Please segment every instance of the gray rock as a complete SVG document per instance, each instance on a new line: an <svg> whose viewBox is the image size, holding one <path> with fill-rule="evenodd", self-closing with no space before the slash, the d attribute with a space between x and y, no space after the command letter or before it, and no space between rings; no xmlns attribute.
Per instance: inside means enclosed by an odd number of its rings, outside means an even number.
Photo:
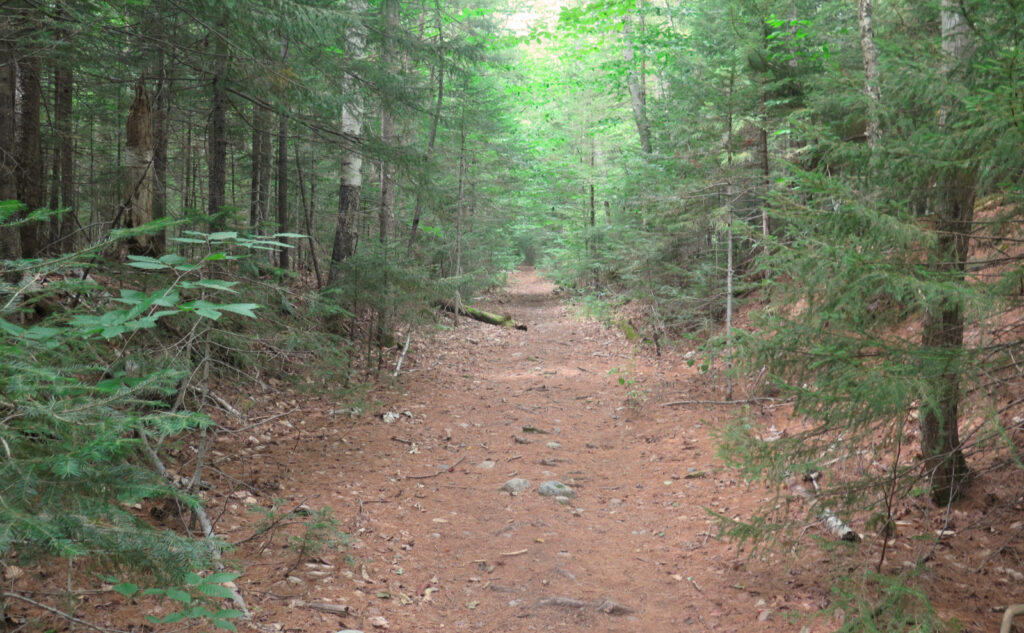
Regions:
<svg viewBox="0 0 1024 633"><path fill-rule="evenodd" d="M516 495L530 488L531 484L528 480L521 478L514 478L507 481L499 490L509 493L511 495Z"/></svg>
<svg viewBox="0 0 1024 633"><path fill-rule="evenodd" d="M493 460L484 460L477 464L477 468L482 470L486 470L493 469L496 464Z"/></svg>
<svg viewBox="0 0 1024 633"><path fill-rule="evenodd" d="M546 481L539 486L538 491L542 496L555 497L562 496L570 498L575 498L577 495L576 491L560 481Z"/></svg>
<svg viewBox="0 0 1024 633"><path fill-rule="evenodd" d="M549 449L553 449L557 450L562 448L562 446L559 442L551 441L546 444L546 445Z"/></svg>
<svg viewBox="0 0 1024 633"><path fill-rule="evenodd" d="M563 505L570 505L570 498L567 496L560 495L554 497L554 500Z"/></svg>
<svg viewBox="0 0 1024 633"><path fill-rule="evenodd" d="M617 507L621 506L625 503L622 499L617 498L613 498L609 500L609 505L613 507Z"/></svg>

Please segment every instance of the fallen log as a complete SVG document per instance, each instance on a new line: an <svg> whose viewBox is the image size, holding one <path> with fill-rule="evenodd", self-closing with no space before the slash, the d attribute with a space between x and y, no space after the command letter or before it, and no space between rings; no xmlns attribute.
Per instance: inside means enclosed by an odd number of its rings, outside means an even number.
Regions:
<svg viewBox="0 0 1024 633"><path fill-rule="evenodd" d="M440 301L435 304L443 310L496 326L512 327L516 329L526 331L528 326L517 322L509 315L503 315L492 313L465 305L458 305L449 301Z"/></svg>

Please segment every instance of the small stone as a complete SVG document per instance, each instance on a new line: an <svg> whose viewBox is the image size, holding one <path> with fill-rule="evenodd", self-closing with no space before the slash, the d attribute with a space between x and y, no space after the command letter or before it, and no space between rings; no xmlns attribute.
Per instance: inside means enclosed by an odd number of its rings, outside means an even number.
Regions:
<svg viewBox="0 0 1024 633"><path fill-rule="evenodd" d="M618 507L624 505L624 501L621 499L617 498L613 498L609 500L609 505L613 507Z"/></svg>
<svg viewBox="0 0 1024 633"><path fill-rule="evenodd" d="M477 468L483 470L488 470L493 469L496 464L493 460L484 460L477 464Z"/></svg>
<svg viewBox="0 0 1024 633"><path fill-rule="evenodd" d="M555 497L562 496L570 498L575 498L577 495L576 491L560 481L546 481L539 486L538 491L542 496Z"/></svg>
<svg viewBox="0 0 1024 633"><path fill-rule="evenodd" d="M551 441L546 444L546 446L550 449L556 450L562 448L562 446L559 442Z"/></svg>
<svg viewBox="0 0 1024 633"><path fill-rule="evenodd" d="M509 493L511 495L516 495L530 488L531 484L528 480L521 478L514 478L507 481L499 490Z"/></svg>
<svg viewBox="0 0 1024 633"><path fill-rule="evenodd" d="M296 576L288 576L287 581L292 584L304 584L304 580Z"/></svg>
<svg viewBox="0 0 1024 633"><path fill-rule="evenodd" d="M757 620L760 622L764 622L770 619L773 613L771 609L766 609L761 611L758 615Z"/></svg>
<svg viewBox="0 0 1024 633"><path fill-rule="evenodd" d="M570 503L570 498L566 496L559 495L559 496L554 497L554 500L558 502L559 504L564 505L569 505Z"/></svg>

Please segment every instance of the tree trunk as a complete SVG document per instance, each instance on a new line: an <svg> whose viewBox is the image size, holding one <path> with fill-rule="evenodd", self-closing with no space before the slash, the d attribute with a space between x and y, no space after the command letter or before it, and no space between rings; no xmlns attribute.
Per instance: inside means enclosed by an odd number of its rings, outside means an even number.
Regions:
<svg viewBox="0 0 1024 633"><path fill-rule="evenodd" d="M465 149L466 145L465 112L464 107L460 124L460 141L456 203L456 237L454 271L455 276L463 275L462 262L463 222L464 192L467 166Z"/></svg>
<svg viewBox="0 0 1024 633"><path fill-rule="evenodd" d="M863 65L865 77L864 90L868 100L868 107L866 129L865 134L869 147L874 148L880 137L880 127L878 107L881 99L878 65L878 52L874 38L872 10L872 0L858 0L858 11Z"/></svg>
<svg viewBox="0 0 1024 633"><path fill-rule="evenodd" d="M342 134L352 146L343 150L341 164L338 212L337 223L328 277L328 285L336 285L340 280L340 264L355 253L357 238L357 225L360 206L362 179L362 156L356 146L361 135L363 112L362 98L355 78L350 76L345 81L348 100L342 108ZM353 59L362 59L365 51L365 31L361 21L366 11L366 0L356 0L352 5L352 13L358 17L347 33L346 49Z"/></svg>
<svg viewBox="0 0 1024 633"><path fill-rule="evenodd" d="M269 203L270 189L271 153L270 110L260 104L254 104L253 109L253 128L250 209L250 224L253 231L258 233L262 231L264 223L269 219Z"/></svg>
<svg viewBox="0 0 1024 633"><path fill-rule="evenodd" d="M211 229L218 230L224 226L223 219L218 217L226 203L226 164L227 142L226 116L227 104L227 44L219 32L211 35L215 38L215 66L212 82L212 107L209 136L208 183L209 188L208 195L207 212L211 219ZM219 28L224 26L224 18L218 24Z"/></svg>
<svg viewBox="0 0 1024 633"><path fill-rule="evenodd" d="M315 178L315 163L311 162L311 172L310 193L307 201L302 164L299 154L299 144L295 143L295 160L300 196L302 202L304 223L310 258L317 281L317 289L322 288L324 284L319 264L314 236L313 219L315 196L314 182Z"/></svg>
<svg viewBox="0 0 1024 633"><path fill-rule="evenodd" d="M155 109L153 113L153 172L154 178L153 201L153 218L158 219L166 218L167 194L168 138L167 123L170 107L170 87L164 54L159 52L158 77L155 99ZM162 255L166 249L166 232L162 229L152 236L152 250L155 255Z"/></svg>
<svg viewBox="0 0 1024 633"><path fill-rule="evenodd" d="M761 197L761 211L762 237L768 238L771 231L767 197L770 186L770 171L767 124L768 115L767 106L767 95L765 87L762 82L761 103L761 110L762 124L759 131L759 148L763 193ZM767 241L765 241L764 247L767 248Z"/></svg>
<svg viewBox="0 0 1024 633"><path fill-rule="evenodd" d="M55 72L56 93L55 98L55 126L60 144L61 200L62 207L66 209L65 213L61 216L58 234L51 237L55 245L55 252L66 253L75 249L74 238L77 213L74 174L73 99L73 77L71 69L63 65L58 65Z"/></svg>
<svg viewBox="0 0 1024 633"><path fill-rule="evenodd" d="M428 164L433 153L435 144L444 94L445 59L443 49L443 22L439 0L435 0L435 11L438 29L438 40L437 44L438 56L437 79L437 96L432 116L427 148L423 159L424 167ZM423 175L420 176L421 181L417 191L408 245L408 248L411 252L418 235L418 229L421 217L424 195L424 185L422 181Z"/></svg>
<svg viewBox="0 0 1024 633"><path fill-rule="evenodd" d="M131 228L142 226L153 220L153 184L154 178L153 157L152 111L148 93L144 83L140 78L136 86L136 95L129 112L126 130L126 163L128 192L126 197L128 203L124 216L125 226ZM153 236L144 234L131 237L124 246L127 252L133 254L152 254Z"/></svg>
<svg viewBox="0 0 1024 633"><path fill-rule="evenodd" d="M381 243L387 244L394 236L396 189L395 175L396 169L394 161L386 159L381 163L381 194L379 214L379 238ZM398 64L394 35L399 27L399 0L384 0L382 8L385 14L386 28L383 55L386 68L397 72ZM395 115L389 104L385 102L382 106L381 119L381 139L385 150L394 150L397 145L397 137Z"/></svg>
<svg viewBox="0 0 1024 633"><path fill-rule="evenodd" d="M0 22L0 201L9 201L18 199L16 148L16 114L15 105L16 83L16 64L13 38L8 21ZM2 229L0 233L0 260L12 260L21 258L22 252L20 232L12 229ZM0 598L0 609L4 602Z"/></svg>
<svg viewBox="0 0 1024 633"><path fill-rule="evenodd" d="M282 112L279 116L277 168L278 168L277 189L277 213L278 231L282 233L289 233L288 202L288 176L287 143L288 131L287 116ZM289 248L280 248L278 266L286 271L289 267ZM287 244L287 238L281 237L279 241Z"/></svg>
<svg viewBox="0 0 1024 633"><path fill-rule="evenodd" d="M26 207L26 212L32 212L44 206L43 166L41 143L41 102L42 98L41 75L41 63L38 57L24 58L19 65L20 75L21 109L17 134L18 155L17 197ZM20 226L20 237L23 257L30 258L40 255L39 236L40 225L35 223ZM59 221L54 217L53 223L58 225Z"/></svg>
<svg viewBox="0 0 1024 633"><path fill-rule="evenodd" d="M623 58L627 67L627 85L630 95L630 100L635 123L637 129L641 147L645 153L652 154L652 149L649 124L646 112L646 96L643 89L644 80L636 67L632 19L631 15L626 15L623 19Z"/></svg>
<svg viewBox="0 0 1024 633"><path fill-rule="evenodd" d="M931 497L937 505L946 505L960 497L969 474L958 433L960 401L960 371L964 331L963 307L955 296L937 299L926 315L922 333L922 345L926 353L926 366L923 371L926 388L921 401L921 417L922 449L926 471L931 478ZM973 222L977 172L976 167L963 161L949 160L949 165L937 168L935 182L934 227L937 242L930 256L929 266L948 283L963 284ZM941 14L945 75L955 81L961 65L969 55L968 24L961 13L957 0L943 0ZM957 111L951 106L939 112L939 131L948 127Z"/></svg>

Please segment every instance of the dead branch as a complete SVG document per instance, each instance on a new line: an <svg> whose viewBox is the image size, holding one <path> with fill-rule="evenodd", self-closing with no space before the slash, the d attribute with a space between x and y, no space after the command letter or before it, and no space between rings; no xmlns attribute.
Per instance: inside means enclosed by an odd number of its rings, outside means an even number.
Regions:
<svg viewBox="0 0 1024 633"><path fill-rule="evenodd" d="M105 633L127 633L123 630L102 627L59 610L43 603L39 602L17 593L5 592L0 595L0 599L15 599L26 603L56 615L72 623L79 624L91 629Z"/></svg>
<svg viewBox="0 0 1024 633"><path fill-rule="evenodd" d="M1001 624L1000 633L1010 633L1012 625L1012 620L1018 615L1024 613L1024 604L1014 604L1016 605L1011 605L1006 608Z"/></svg>
<svg viewBox="0 0 1024 633"><path fill-rule="evenodd" d="M178 487L155 450L149 445L148 436L144 433L139 434L143 448L150 460L155 470L174 487ZM211 542L214 537L214 530L207 514L201 505L195 505L192 509L201 526L205 538ZM236 606L243 614L246 619L251 619L251 614L247 607L245 600L235 588L228 588L232 594L232 600ZM213 562L217 571L222 571L226 568L223 563L220 548L215 546L212 550Z"/></svg>
<svg viewBox="0 0 1024 633"><path fill-rule="evenodd" d="M753 397L753 398L734 400L682 400L663 403L659 405L664 407L671 406L700 405L731 405L754 404L761 402L773 402L777 399L768 397Z"/></svg>
<svg viewBox="0 0 1024 633"><path fill-rule="evenodd" d="M595 609L600 612L610 615L628 615L636 612L632 608L613 601L607 598L596 601L585 601L573 598L556 596L541 599L537 604L538 608L546 606L571 609L584 609L590 607Z"/></svg>
<svg viewBox="0 0 1024 633"><path fill-rule="evenodd" d="M451 471L464 460L466 456L462 455L455 463L450 466L447 466L440 470L434 473L423 475L407 475L405 479L423 479L432 478L444 473Z"/></svg>
<svg viewBox="0 0 1024 633"><path fill-rule="evenodd" d="M411 339L411 332L407 336L407 337L401 353L396 364L396 367L393 373L393 377L397 377L401 369L404 359L405 358L409 348Z"/></svg>

